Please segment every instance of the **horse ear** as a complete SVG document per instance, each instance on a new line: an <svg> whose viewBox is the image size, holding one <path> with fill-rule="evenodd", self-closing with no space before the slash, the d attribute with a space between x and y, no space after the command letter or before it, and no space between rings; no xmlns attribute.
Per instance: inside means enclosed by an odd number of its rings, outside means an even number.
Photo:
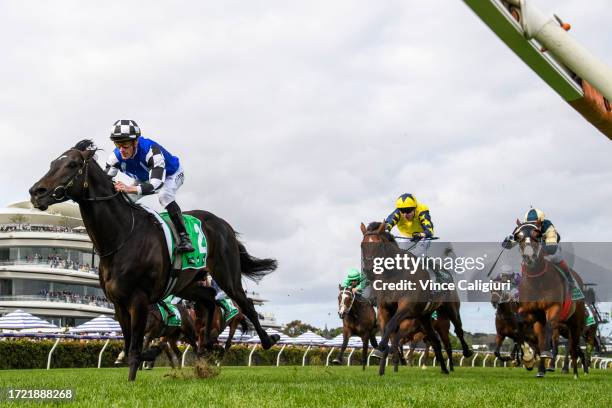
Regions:
<svg viewBox="0 0 612 408"><path fill-rule="evenodd" d="M520 220L517 218L516 221L517 226L520 226L521 224Z"/></svg>
<svg viewBox="0 0 612 408"><path fill-rule="evenodd" d="M339 290L342 290L343 289L341 284L338 285Z"/></svg>
<svg viewBox="0 0 612 408"><path fill-rule="evenodd" d="M376 234L380 234L384 232L385 226L385 220L383 220L383 221L379 227L376 232L378 233Z"/></svg>
<svg viewBox="0 0 612 408"><path fill-rule="evenodd" d="M362 222L360 226L362 234L365 235L367 231L366 227L363 222Z"/></svg>

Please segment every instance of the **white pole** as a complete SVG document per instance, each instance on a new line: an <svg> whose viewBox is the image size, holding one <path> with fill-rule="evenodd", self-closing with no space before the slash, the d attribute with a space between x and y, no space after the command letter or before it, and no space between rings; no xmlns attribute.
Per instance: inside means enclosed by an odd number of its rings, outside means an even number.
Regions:
<svg viewBox="0 0 612 408"><path fill-rule="evenodd" d="M493 364L494 368L496 368L496 364L498 359L498 357L495 357L494 362L494 366Z"/></svg>
<svg viewBox="0 0 612 408"><path fill-rule="evenodd" d="M192 345L188 344L185 349L183 353L182 352L181 364L181 368L184 368L185 366L186 355L188 351L191 347L191 346Z"/></svg>
<svg viewBox="0 0 612 408"><path fill-rule="evenodd" d="M476 352L473 357L472 360L472 367L475 367L475 362L477 357L479 353L477 352Z"/></svg>
<svg viewBox="0 0 612 408"><path fill-rule="evenodd" d="M258 345L259 344L254 344L254 345L249 355L248 362L248 366L250 367L252 363L252 356L254 352Z"/></svg>
<svg viewBox="0 0 612 408"><path fill-rule="evenodd" d="M422 359L424 358L425 352L426 351L422 351L421 354L420 358L419 356L418 366L421 367L422 365Z"/></svg>
<svg viewBox="0 0 612 408"><path fill-rule="evenodd" d="M534 6L531 0L520 0L521 16L521 23L527 39L535 38L540 43L561 62L583 79L587 81L608 99L612 101L612 70L604 63L593 55L581 45L554 20L546 17Z"/></svg>
<svg viewBox="0 0 612 408"><path fill-rule="evenodd" d="M351 358L355 350L355 348L352 348L350 353L349 354L347 361L347 366L350 366L351 360Z"/></svg>
<svg viewBox="0 0 612 408"><path fill-rule="evenodd" d="M58 337L55 343L51 349L48 355L47 366L47 370L49 370L51 366L51 361L52 355L58 344L61 338Z"/></svg>
<svg viewBox="0 0 612 408"><path fill-rule="evenodd" d="M280 359L281 355L284 350L286 346L286 344L284 344L278 354L277 357L276 365L277 367L280 366Z"/></svg>
<svg viewBox="0 0 612 408"><path fill-rule="evenodd" d="M367 362L367 366L370 366L370 358L374 352L375 350L376 349L372 349L372 350L368 355Z"/></svg>
<svg viewBox="0 0 612 408"><path fill-rule="evenodd" d="M329 360L332 354L335 349L335 347L332 347L330 351L327 356L326 361L326 366L329 366Z"/></svg>
<svg viewBox="0 0 612 408"><path fill-rule="evenodd" d="M309 345L306 350L303 356L302 366L305 366L306 362L306 357L308 353L311 348L311 345Z"/></svg>
<svg viewBox="0 0 612 408"><path fill-rule="evenodd" d="M489 355L490 354L485 354L485 358L483 360L483 364L482 366L483 368L486 367L486 360L488 359Z"/></svg>
<svg viewBox="0 0 612 408"><path fill-rule="evenodd" d="M101 368L102 358L104 352L108 345L110 341L110 339L107 339L99 354L98 363L98 367L96 368Z"/></svg>

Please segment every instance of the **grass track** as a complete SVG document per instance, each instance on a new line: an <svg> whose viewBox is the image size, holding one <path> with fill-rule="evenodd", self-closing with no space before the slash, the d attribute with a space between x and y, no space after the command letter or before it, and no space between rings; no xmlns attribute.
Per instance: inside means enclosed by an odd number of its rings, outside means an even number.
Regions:
<svg viewBox="0 0 612 408"><path fill-rule="evenodd" d="M536 379L533 372L528 372L523 369L497 368L459 368L448 377L442 376L437 368L422 369L401 367L399 373L388 372L382 379L373 366L363 372L357 367L314 367L223 367L219 376L211 379L183 379L166 376L171 370L164 368L139 372L136 383L127 383L127 368L99 369L9 370L0 371L0 388L74 388L77 398L62 405L73 407L189 407L194 406L235 407L372 407L395 406L439 407L462 406L494 407L519 406L544 407L612 407L612 370L605 371L595 370L588 376L581 375L578 380L558 372L548 373L546 379ZM0 401L0 406L43 406L39 403Z"/></svg>

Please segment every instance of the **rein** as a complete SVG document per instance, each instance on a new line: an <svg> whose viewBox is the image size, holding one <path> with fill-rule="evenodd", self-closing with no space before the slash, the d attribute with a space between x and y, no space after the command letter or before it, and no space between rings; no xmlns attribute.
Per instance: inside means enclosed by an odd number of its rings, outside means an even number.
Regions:
<svg viewBox="0 0 612 408"><path fill-rule="evenodd" d="M89 187L88 178L89 163L92 156L89 158L84 160L83 164L75 174L64 184L57 187L53 190L51 197L58 202L62 202L66 199L76 200L68 194L68 189L72 187L78 177L83 176L83 189L87 192ZM101 254L94 245L94 252L101 258L107 257L119 251L128 241L134 231L135 225L134 209L130 205L131 221L131 227L130 231L123 241L114 249L105 253ZM84 197L80 200L92 202L108 201L116 197L121 193L117 190L114 194L103 196L95 196L95 192L93 197ZM58 196L58 191L62 191L62 196Z"/></svg>

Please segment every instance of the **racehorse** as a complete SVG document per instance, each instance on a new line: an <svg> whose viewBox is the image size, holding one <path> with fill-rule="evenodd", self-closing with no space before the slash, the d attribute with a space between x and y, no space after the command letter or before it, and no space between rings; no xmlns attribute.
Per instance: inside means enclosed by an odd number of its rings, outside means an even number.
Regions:
<svg viewBox="0 0 612 408"><path fill-rule="evenodd" d="M142 358L150 360L149 354L142 355L143 340L149 306L170 294L174 294L184 299L195 301L198 308L206 308L211 312L208 318L212 319L214 304L214 290L197 286L196 282L204 278L206 270L184 269L174 277L164 234L156 219L142 207L133 203L125 194L115 191L112 180L98 164L95 159L96 148L90 140L82 140L52 161L48 172L29 189L33 207L43 210L56 203L72 200L78 204L84 224L100 259L99 270L100 285L106 296L114 305L124 337L124 350L128 356L129 368L128 380L134 381ZM224 220L209 212L197 210L186 212L200 220L208 243L207 269L219 285L241 308L253 324L261 340L262 347L267 350L280 339L278 335L269 336L261 326L256 310L248 300L242 287L241 276L259 280L276 268L276 261L272 259L260 259L250 256L243 244L239 241L233 228ZM213 347L208 337L205 345L199 344L198 355L202 355Z"/></svg>
<svg viewBox="0 0 612 408"><path fill-rule="evenodd" d="M351 336L355 335L361 338L362 342L362 354L361 358L362 368L365 370L368 354L368 340L374 348L379 347L375 336L377 331L376 318L376 313L373 306L368 300L353 292L353 288L344 288L339 284L338 306L339 305L338 313L343 322L343 342L339 354L333 361L334 364L342 365L343 360L343 356Z"/></svg>
<svg viewBox="0 0 612 408"><path fill-rule="evenodd" d="M422 328L423 327L413 328L412 326L416 320L406 320L401 323L398 332L393 335L401 338L398 349L394 351L393 359L394 371L397 372L402 355L403 345L409 343L409 351L407 359L411 365L416 344L422 340L425 344L425 348L423 356L423 366L426 366L429 354L430 342ZM434 330L439 336L442 343L444 345L448 360L449 370L454 372L454 365L452 357L452 345L450 339L450 321L441 310L436 319L432 320L432 326Z"/></svg>
<svg viewBox="0 0 612 408"><path fill-rule="evenodd" d="M545 373L545 359L556 357L558 333L562 323L567 327L569 348L573 365L574 378L578 377L576 360L580 352L579 346L585 319L585 309L584 300L572 301L568 283L554 265L544 257L544 246L541 242L542 232L538 224L528 222L522 223L517 220L517 226L513 233L514 239L518 243L522 258L522 277L519 287L519 314L526 323L533 324L533 330L538 340L538 350L540 354L540 362L537 377L542 378ZM582 288L582 280L578 274L572 271L574 278ZM555 354L551 355L551 349Z"/></svg>
<svg viewBox="0 0 612 408"><path fill-rule="evenodd" d="M229 323L225 320L223 312L220 305L215 304L209 337L217 344L219 335L229 326L229 333L222 351L220 350L222 354L230 349L237 327L240 325L242 333L246 333L249 329L245 316L238 307L238 313L231 319ZM203 317L205 316L199 316L201 311L194 309L191 312L196 323L195 328L199 341L203 341L207 329L203 323L208 320Z"/></svg>
<svg viewBox="0 0 612 408"><path fill-rule="evenodd" d="M519 305L518 298L513 298L510 291L495 289L491 289L491 304L495 309L496 345L494 355L503 362L515 360L518 367L521 363L523 348L519 346L526 342L525 347L531 346L533 349L537 349L537 340L530 326L523 325L518 312ZM501 348L505 338L509 338L515 342L510 356L505 356L501 355ZM515 279L513 274L502 273L493 280L499 282L511 282ZM531 358L525 368L532 369L531 363Z"/></svg>
<svg viewBox="0 0 612 408"><path fill-rule="evenodd" d="M415 289L408 291L396 291L392 296L388 296L382 291L377 291L377 303L379 307L379 323L383 334L378 348L383 354L380 363L379 374L383 375L387 357L389 352L388 343L389 339L393 340L392 349L397 350L401 339L397 336L392 336L398 329L401 323L406 319L417 320L431 343L437 360L440 362L441 372L445 374L449 373L442 355L440 341L433 328L431 318L432 313L437 310L443 310L453 324L456 334L462 345L464 356L469 357L473 354L465 340L459 311L460 305L457 290L435 293L428 289L423 289L419 282L430 281L430 275L420 262L416 269L403 277L414 283ZM361 229L363 236L361 244L363 269L371 282L376 275L373 272L375 259L387 259L405 255L410 258L414 258L413 254L400 248L393 235L385 230L385 223L373 222L366 227L362 222ZM416 322L411 324L414 331L418 326Z"/></svg>
<svg viewBox="0 0 612 408"><path fill-rule="evenodd" d="M197 351L198 347L194 321L190 314L190 310L179 303L175 305L180 314L181 326L169 326L165 324L161 313L157 304L149 306L149 312L147 317L147 321L143 345L143 349L147 350L149 346L154 340L159 338L160 342L156 347L159 351L163 350L166 354L173 369L174 368L181 368L177 357L181 355L177 345L177 341L181 340L190 344L193 349ZM115 362L116 365L122 364L126 354L122 351ZM149 364L146 368L153 368L154 359L144 362Z"/></svg>

